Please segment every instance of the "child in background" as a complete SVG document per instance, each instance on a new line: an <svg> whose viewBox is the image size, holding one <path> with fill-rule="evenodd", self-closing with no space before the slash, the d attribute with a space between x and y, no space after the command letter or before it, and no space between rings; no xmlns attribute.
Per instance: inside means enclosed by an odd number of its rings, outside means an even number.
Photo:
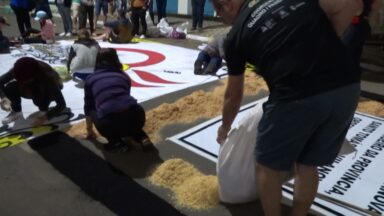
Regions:
<svg viewBox="0 0 384 216"><path fill-rule="evenodd" d="M78 78L84 81L88 75L94 72L95 65L96 59L97 54L100 48L99 44L95 40L91 38L91 35L89 31L85 29L80 29L78 32L78 38L71 47L68 58L67 68L73 76Z"/></svg>
<svg viewBox="0 0 384 216"><path fill-rule="evenodd" d="M199 75L215 75L218 70L222 65L222 60L223 60L225 56L223 46L225 37L223 36L225 35L218 35L208 43L208 45L201 51L200 52L197 59L194 64L194 74Z"/></svg>
<svg viewBox="0 0 384 216"><path fill-rule="evenodd" d="M41 31L39 31L35 29L31 29L27 31L27 37L24 38L24 42L27 43L44 43L51 44L55 42L55 29L54 31L55 26L52 20L47 17L47 13L44 11L37 11L35 18L36 21L39 21L41 29Z"/></svg>

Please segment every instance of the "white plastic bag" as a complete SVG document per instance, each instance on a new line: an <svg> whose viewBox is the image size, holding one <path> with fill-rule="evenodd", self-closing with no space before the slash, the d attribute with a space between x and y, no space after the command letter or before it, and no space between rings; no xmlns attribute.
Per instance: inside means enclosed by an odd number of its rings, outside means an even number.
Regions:
<svg viewBox="0 0 384 216"><path fill-rule="evenodd" d="M231 130L227 139L220 148L217 165L217 173L219 185L219 197L221 201L228 203L244 203L254 201L258 196L255 166L255 150L256 144L257 128L263 114L262 105L262 101L253 108L239 121L238 125ZM357 150L345 139L338 156L352 153ZM285 181L287 181L293 177L293 171L287 174Z"/></svg>
<svg viewBox="0 0 384 216"><path fill-rule="evenodd" d="M187 30L189 23L190 22L185 22L176 27L176 30L177 32L187 34Z"/></svg>
<svg viewBox="0 0 384 216"><path fill-rule="evenodd" d="M255 171L255 156L254 156L256 141L256 130L262 115L262 103L259 103L241 120L235 128L230 131L227 139L220 148L217 166L217 172L219 184L219 196L221 201L228 203L243 203L252 201L257 198L256 180Z"/></svg>
<svg viewBox="0 0 384 216"><path fill-rule="evenodd" d="M173 31L173 27L171 27L165 18L162 18L158 24L157 23L157 28L159 28L161 33L164 37L168 37L169 34Z"/></svg>

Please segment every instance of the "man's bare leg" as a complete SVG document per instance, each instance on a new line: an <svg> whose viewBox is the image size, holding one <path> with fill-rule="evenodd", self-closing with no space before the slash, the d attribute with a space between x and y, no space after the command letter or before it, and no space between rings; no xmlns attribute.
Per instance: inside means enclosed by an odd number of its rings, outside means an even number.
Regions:
<svg viewBox="0 0 384 216"><path fill-rule="evenodd" d="M308 166L299 164L295 164L295 178L294 193L294 197L292 215L295 216L303 216L307 215L311 205L312 204L317 192L319 182L318 173L317 167L313 166Z"/></svg>
<svg viewBox="0 0 384 216"><path fill-rule="evenodd" d="M282 193L281 189L282 181L282 172L271 169L256 162L256 172L257 184L259 192L261 202L264 212L266 216L281 216L281 205Z"/></svg>

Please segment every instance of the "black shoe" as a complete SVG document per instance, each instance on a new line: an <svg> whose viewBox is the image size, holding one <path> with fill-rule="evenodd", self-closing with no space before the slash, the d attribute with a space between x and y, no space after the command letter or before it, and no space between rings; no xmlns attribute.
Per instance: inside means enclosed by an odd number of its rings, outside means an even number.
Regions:
<svg viewBox="0 0 384 216"><path fill-rule="evenodd" d="M158 153L158 150L154 145L149 138L145 138L140 142L142 143L140 143L144 152L149 152Z"/></svg>
<svg viewBox="0 0 384 216"><path fill-rule="evenodd" d="M200 60L196 60L194 64L194 74L198 75L202 74L203 70L202 71L202 66L203 62Z"/></svg>
<svg viewBox="0 0 384 216"><path fill-rule="evenodd" d="M114 143L110 143L103 145L103 149L106 151L113 153L121 153L129 151L129 146L124 143L121 141Z"/></svg>
<svg viewBox="0 0 384 216"><path fill-rule="evenodd" d="M216 75L216 71L218 70L215 69L215 65L213 64L208 64L206 68L203 70L203 74L206 75Z"/></svg>

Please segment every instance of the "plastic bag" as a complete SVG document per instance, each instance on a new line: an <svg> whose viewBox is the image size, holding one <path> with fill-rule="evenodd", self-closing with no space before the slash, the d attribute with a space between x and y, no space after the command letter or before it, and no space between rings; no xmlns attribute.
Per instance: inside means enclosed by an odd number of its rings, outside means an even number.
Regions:
<svg viewBox="0 0 384 216"><path fill-rule="evenodd" d="M175 39L186 39L186 34L184 32L180 32L176 30L178 29L174 27L172 31L171 31L167 37Z"/></svg>
<svg viewBox="0 0 384 216"><path fill-rule="evenodd" d="M219 196L221 201L229 203L243 203L252 201L257 198L255 166L255 160L254 153L257 127L262 115L262 103L258 103L239 123L235 128L230 131L227 139L220 148L217 166L217 172L219 184Z"/></svg>
<svg viewBox="0 0 384 216"><path fill-rule="evenodd" d="M173 31L173 27L170 26L165 18L162 18L158 24L157 23L157 28L159 28L161 35L165 36L163 37L168 37L169 34Z"/></svg>
<svg viewBox="0 0 384 216"><path fill-rule="evenodd" d="M241 119L236 127L230 131L227 139L220 148L217 165L217 173L219 185L219 197L221 201L228 203L244 203L254 201L258 196L255 166L255 148L258 125L263 113L262 106L263 102L259 102L255 107L250 110L248 114ZM349 141L345 139L338 156L352 153L356 151ZM287 175L285 180L288 181L293 177L293 169Z"/></svg>

